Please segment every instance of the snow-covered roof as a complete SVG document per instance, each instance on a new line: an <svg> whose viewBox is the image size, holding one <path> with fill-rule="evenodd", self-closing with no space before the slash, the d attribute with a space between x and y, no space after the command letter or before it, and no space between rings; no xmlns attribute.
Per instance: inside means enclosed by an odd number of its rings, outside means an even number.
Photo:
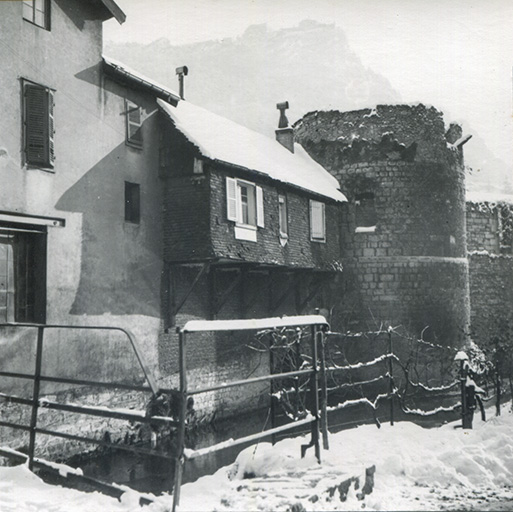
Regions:
<svg viewBox="0 0 513 512"><path fill-rule="evenodd" d="M104 55L103 58L104 63L113 71L118 75L134 81L140 84L140 86L145 87L152 92L157 94L157 96L166 98L169 101L177 102L180 98L177 92L153 80L130 67L113 58Z"/></svg>
<svg viewBox="0 0 513 512"><path fill-rule="evenodd" d="M338 181L320 165L313 160L300 145L295 144L293 153L274 140L181 99L175 107L159 99L158 102L163 111L167 114L175 125L199 150L204 157L260 173L280 182L294 186L315 194L341 202L346 201L345 196L338 189Z"/></svg>

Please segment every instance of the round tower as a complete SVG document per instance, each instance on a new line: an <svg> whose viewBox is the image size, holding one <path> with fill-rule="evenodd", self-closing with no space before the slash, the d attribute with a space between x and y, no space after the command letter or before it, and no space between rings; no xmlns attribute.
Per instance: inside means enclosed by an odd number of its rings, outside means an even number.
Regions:
<svg viewBox="0 0 513 512"><path fill-rule="evenodd" d="M348 200L343 211L342 253L345 273L343 292L336 316L340 330L373 329L388 325L399 326L412 335L454 346L461 346L468 338L470 311L469 301L468 262L466 256L465 181L462 146L469 138L462 137L461 128L453 123L447 130L441 112L432 107L398 105L348 112L310 112L295 124L296 138L311 156L335 176Z"/></svg>

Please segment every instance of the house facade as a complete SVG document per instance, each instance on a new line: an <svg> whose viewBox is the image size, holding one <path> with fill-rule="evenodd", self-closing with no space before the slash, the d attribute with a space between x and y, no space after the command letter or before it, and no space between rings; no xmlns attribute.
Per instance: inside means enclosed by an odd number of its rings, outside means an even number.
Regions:
<svg viewBox="0 0 513 512"><path fill-rule="evenodd" d="M175 328L190 319L258 317L306 312L331 302L328 296L341 270L339 261L340 235L338 210L345 199L334 178L293 143L292 129L284 126L277 135L288 147L273 139L266 138L181 100L177 94L102 54L102 22L110 17L124 22L124 13L111 0L29 0L21 2L2 2L0 58L9 64L0 72L5 114L0 121L0 250L0 323L88 326L116 326L130 330L138 340L150 368L163 385L174 383L177 353ZM127 339L120 334L72 331L55 327L45 338L44 371L46 375L102 381L137 381L143 378ZM253 359L234 348L233 341L204 337L194 350L190 367L197 382L243 377L254 370ZM16 327L2 328L1 371L22 372L34 367L35 329ZM212 407L234 400L218 395L208 398ZM58 390L45 383L43 393ZM262 400L254 391L250 399ZM266 371L267 362L257 371Z"/></svg>
<svg viewBox="0 0 513 512"><path fill-rule="evenodd" d="M47 1L2 2L0 22L2 34L0 57L5 64L0 74L4 114L0 122L0 293L0 322L87 325L115 325L131 329L145 346L147 358L153 367L157 367L157 354L153 341L160 326L160 280L163 266L160 211L152 206L161 202L161 190L158 175L158 127L156 97L145 89L129 86L108 76L102 56L102 22L115 16L121 23L125 16L113 1ZM80 374L86 379L125 378L125 369L135 367L125 338L107 335L78 337L63 330L54 330L45 348L47 373L62 377ZM2 361L13 371L25 371L33 362L34 331L19 329L3 330L9 341ZM91 361L85 356L88 345L96 355Z"/></svg>

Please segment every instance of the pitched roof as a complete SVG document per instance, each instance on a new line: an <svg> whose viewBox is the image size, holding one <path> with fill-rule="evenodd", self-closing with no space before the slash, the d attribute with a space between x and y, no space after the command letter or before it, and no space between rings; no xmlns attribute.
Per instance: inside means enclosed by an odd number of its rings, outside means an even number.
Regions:
<svg viewBox="0 0 513 512"><path fill-rule="evenodd" d="M278 181L333 200L343 202L347 199L340 190L337 179L312 159L300 145L295 143L293 154L274 140L181 99L175 107L159 98L158 104L169 117L176 127L191 143L195 145L204 157L230 165L244 168L269 177Z"/></svg>
<svg viewBox="0 0 513 512"><path fill-rule="evenodd" d="M117 20L120 25L126 21L126 15L123 11L117 4L114 0L89 0L96 4L99 4L103 6L109 14L104 18L107 19L113 17Z"/></svg>
<svg viewBox="0 0 513 512"><path fill-rule="evenodd" d="M110 73L116 75L117 78L121 78L139 86L140 87L147 90L158 97L174 104L179 101L180 97L177 93L165 86L158 83L126 65L110 57L103 55L103 61L105 66Z"/></svg>

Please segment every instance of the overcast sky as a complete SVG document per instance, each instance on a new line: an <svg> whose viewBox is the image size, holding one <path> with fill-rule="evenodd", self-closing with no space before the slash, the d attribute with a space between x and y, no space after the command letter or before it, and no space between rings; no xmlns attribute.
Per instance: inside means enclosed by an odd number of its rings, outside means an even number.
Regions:
<svg viewBox="0 0 513 512"><path fill-rule="evenodd" d="M513 161L512 75L513 57L513 1L506 0L145 0L116 0L127 15L127 22L120 27L113 19L105 24L105 40L110 41L136 41L148 43L163 36L176 45L239 36L249 25L266 23L272 28L292 27L305 18L335 24L345 31L350 46L366 66L385 76L399 93L404 103L421 102L433 105L442 110L451 121L466 120L476 129L492 151L510 165Z"/></svg>

